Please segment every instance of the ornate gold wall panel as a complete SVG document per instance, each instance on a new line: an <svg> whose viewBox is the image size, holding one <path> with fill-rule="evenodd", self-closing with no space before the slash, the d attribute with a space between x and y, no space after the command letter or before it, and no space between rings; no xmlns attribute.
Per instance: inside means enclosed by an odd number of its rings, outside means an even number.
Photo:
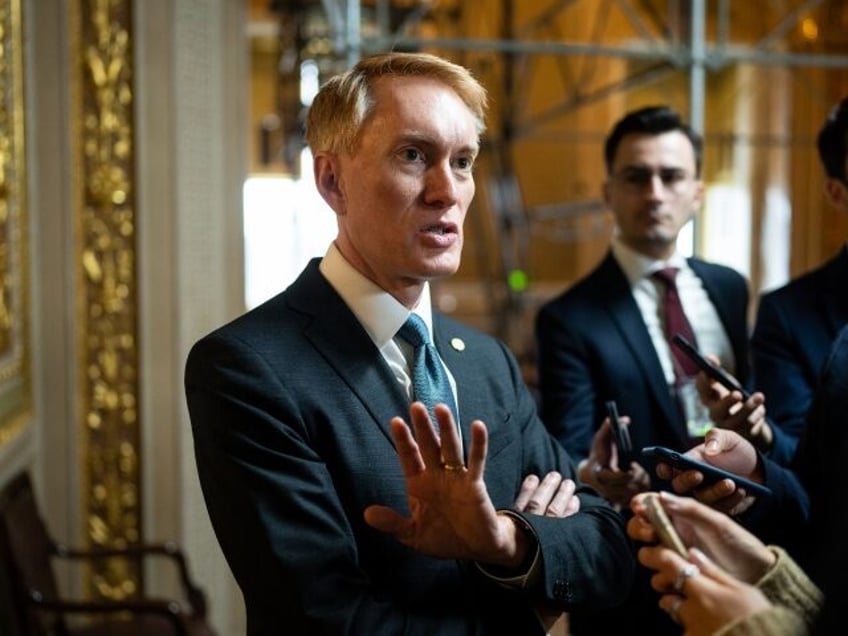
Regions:
<svg viewBox="0 0 848 636"><path fill-rule="evenodd" d="M0 447L17 435L30 420L31 400L31 382L29 360L28 266L25 155L23 87L23 61L21 8L20 0L0 0Z"/></svg>
<svg viewBox="0 0 848 636"><path fill-rule="evenodd" d="M74 93L76 222L78 233L76 258L78 278L80 387L83 506L88 541L95 546L124 546L141 542L140 450L137 322L138 306L134 155L133 88L131 0L74 0L70 24L75 74L72 81ZM89 591L98 596L116 598L131 596L139 590L141 573L138 564L113 563L90 572Z"/></svg>

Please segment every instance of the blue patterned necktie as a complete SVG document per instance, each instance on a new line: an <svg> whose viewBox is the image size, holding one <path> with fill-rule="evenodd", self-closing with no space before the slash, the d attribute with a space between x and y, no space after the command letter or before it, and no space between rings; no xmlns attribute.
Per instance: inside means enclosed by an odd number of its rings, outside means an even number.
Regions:
<svg viewBox="0 0 848 636"><path fill-rule="evenodd" d="M397 334L414 347L414 356L412 372L412 382L414 399L423 402L428 409L432 421L437 428L437 423L433 411L434 404L443 403L450 407L457 422L457 410L449 379L440 359L437 350L430 340L429 333L424 321L417 315L412 313Z"/></svg>

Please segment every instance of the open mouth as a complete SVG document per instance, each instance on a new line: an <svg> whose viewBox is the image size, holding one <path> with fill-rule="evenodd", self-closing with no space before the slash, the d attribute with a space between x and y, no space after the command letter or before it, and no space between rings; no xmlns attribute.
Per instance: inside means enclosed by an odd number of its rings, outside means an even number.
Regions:
<svg viewBox="0 0 848 636"><path fill-rule="evenodd" d="M455 225L451 224L444 224L440 223L427 226L421 229L423 232L431 234L443 235L450 234L455 234L457 230Z"/></svg>

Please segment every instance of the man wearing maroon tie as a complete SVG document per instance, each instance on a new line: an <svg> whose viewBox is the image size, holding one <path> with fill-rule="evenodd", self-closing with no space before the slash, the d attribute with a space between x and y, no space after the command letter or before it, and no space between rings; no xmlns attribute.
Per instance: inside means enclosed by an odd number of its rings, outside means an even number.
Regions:
<svg viewBox="0 0 848 636"><path fill-rule="evenodd" d="M675 332L684 332L701 352L717 355L723 366L745 384L748 378L747 314L749 297L746 279L731 268L685 257L676 250L679 231L702 206L701 138L670 108L659 106L632 111L614 125L605 143L604 156L608 176L603 185L603 197L616 222L610 250L593 272L541 308L536 323L542 418L548 428L573 457L581 458L579 476L622 508L636 492L664 487L654 476L653 466L639 463L638 450L651 444L687 450L705 431L692 416L697 399L691 379L696 373L668 342ZM638 625L646 634L680 633L665 613L657 609L655 594L637 579L634 594L626 610L593 615L584 621L580 614L572 615L573 633L608 633ZM621 414L629 418L629 432L638 460L627 466L619 466L604 405L614 399Z"/></svg>

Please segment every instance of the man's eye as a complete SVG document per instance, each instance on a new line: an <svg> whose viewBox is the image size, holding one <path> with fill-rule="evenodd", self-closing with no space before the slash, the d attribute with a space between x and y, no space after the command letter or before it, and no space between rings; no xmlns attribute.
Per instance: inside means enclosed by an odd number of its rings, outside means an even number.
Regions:
<svg viewBox="0 0 848 636"><path fill-rule="evenodd" d="M455 160L455 164L458 169L463 170L470 170L473 166L473 159L469 157L460 157Z"/></svg>
<svg viewBox="0 0 848 636"><path fill-rule="evenodd" d="M674 168L662 169L655 174L652 170L635 168L625 170L620 173L619 177L624 184L629 187L640 188L647 187L655 176L659 177L664 187L668 188L672 188L680 185L689 178L688 173L684 170Z"/></svg>
<svg viewBox="0 0 848 636"><path fill-rule="evenodd" d="M403 152L404 159L411 162L424 160L424 156L422 152L416 148L406 148Z"/></svg>
<svg viewBox="0 0 848 636"><path fill-rule="evenodd" d="M665 185L675 185L685 180L687 176L684 171L674 169L672 170L664 170L660 172L660 178Z"/></svg>
<svg viewBox="0 0 848 636"><path fill-rule="evenodd" d="M650 182L652 175L651 171L645 170L629 170L622 173L622 178L625 183L635 185L644 185Z"/></svg>

